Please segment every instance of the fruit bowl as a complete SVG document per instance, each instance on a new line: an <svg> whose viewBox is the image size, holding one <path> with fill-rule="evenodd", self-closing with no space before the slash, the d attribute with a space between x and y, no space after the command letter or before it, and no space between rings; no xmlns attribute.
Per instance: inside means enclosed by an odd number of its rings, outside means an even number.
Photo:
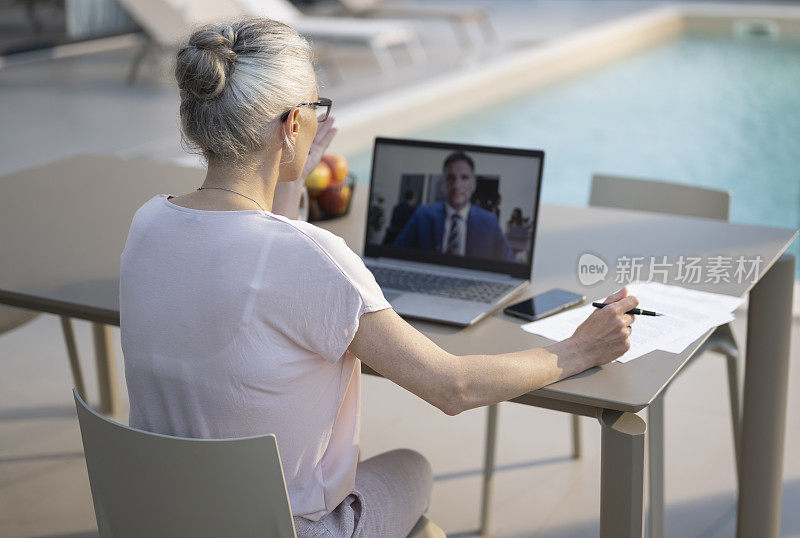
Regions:
<svg viewBox="0 0 800 538"><path fill-rule="evenodd" d="M354 176L350 174L347 160L342 156L331 154L324 154L315 168L305 179L305 186L308 196L308 207L307 216L309 221L319 221L333 219L347 214L352 197L352 193L355 183Z"/></svg>
<svg viewBox="0 0 800 538"><path fill-rule="evenodd" d="M346 215L348 213L355 183L355 177L349 173L343 182L331 184L323 189L308 188L309 207L308 214L308 220L311 222L328 220Z"/></svg>

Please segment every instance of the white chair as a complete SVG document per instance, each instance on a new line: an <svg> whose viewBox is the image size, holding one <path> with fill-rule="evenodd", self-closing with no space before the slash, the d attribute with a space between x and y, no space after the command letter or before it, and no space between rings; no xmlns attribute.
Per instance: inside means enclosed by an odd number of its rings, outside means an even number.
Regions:
<svg viewBox="0 0 800 538"><path fill-rule="evenodd" d="M599 175L594 175L591 188L590 205L728 220L730 201L730 192L665 182ZM650 510L649 525L651 538L660 538L663 534L663 479L663 402L664 390L661 394L648 408L648 438L649 498ZM740 355L729 324L719 326L692 357L696 358L709 349L726 356L734 448L738 477L739 459L740 412L739 367ZM497 405L490 405L488 410L484 473L479 531L482 535L488 530L490 514L491 481L493 473L496 438ZM580 416L571 415L573 458L579 458L581 454Z"/></svg>
<svg viewBox="0 0 800 538"><path fill-rule="evenodd" d="M660 181L638 179L597 174L593 176L589 205L725 220L729 220L730 192ZM663 399L666 388L648 408L648 446L649 492L650 514L649 520L650 538L663 536L664 514L664 468L664 445ZM694 354L692 361L708 350L722 354L726 359L734 451L738 476L740 460L740 405L739 372L740 353L729 323L717 328Z"/></svg>
<svg viewBox="0 0 800 538"><path fill-rule="evenodd" d="M452 25L460 46L465 49L478 46L470 36L470 26L477 26L481 31L484 46L497 42L497 36L490 18L484 10L459 4L453 5L424 3L420 2L414 3L393 2L387 3L380 0L336 0L340 12L353 17L416 19L428 20L436 19L449 21Z"/></svg>
<svg viewBox="0 0 800 538"><path fill-rule="evenodd" d="M404 46L413 62L417 64L426 63L428 56L413 26L406 22L381 20L366 21L362 19L347 17L306 16L288 0L234 0L250 15L268 17L288 24L301 34L313 40L331 45L365 45L370 49L382 71L387 74L397 70L397 65L390 51L394 46Z"/></svg>
<svg viewBox="0 0 800 538"><path fill-rule="evenodd" d="M247 16L263 16L282 21L313 40L331 45L350 45L355 44L368 47L383 71L389 73L397 68L389 48L400 45L406 46L413 61L418 62L428 58L413 27L409 24L397 21L369 21L323 17L306 17L287 0L118 0L122 7L146 33L147 40L133 59L128 76L129 82L133 82L144 59L153 52L176 49L193 28L205 24Z"/></svg>
<svg viewBox="0 0 800 538"><path fill-rule="evenodd" d="M679 215L708 218L727 221L729 218L730 192L662 181L594 174L592 181L589 205Z"/></svg>
<svg viewBox="0 0 800 538"><path fill-rule="evenodd" d="M93 410L73 390L100 537L129 538L160 538L189 536L199 538L266 536L280 538L295 538L295 530L275 435L267 435L236 439L188 439L156 434L128 427L107 419ZM440 528L422 516L409 536L417 538L438 538L444 536Z"/></svg>

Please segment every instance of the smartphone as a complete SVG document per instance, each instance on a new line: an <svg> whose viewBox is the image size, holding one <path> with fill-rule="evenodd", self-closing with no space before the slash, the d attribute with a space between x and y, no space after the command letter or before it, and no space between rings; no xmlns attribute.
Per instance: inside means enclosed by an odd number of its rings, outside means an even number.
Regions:
<svg viewBox="0 0 800 538"><path fill-rule="evenodd" d="M580 304L585 301L586 297L563 289L553 289L521 302L509 306L504 309L504 313L530 321L535 321L567 309Z"/></svg>

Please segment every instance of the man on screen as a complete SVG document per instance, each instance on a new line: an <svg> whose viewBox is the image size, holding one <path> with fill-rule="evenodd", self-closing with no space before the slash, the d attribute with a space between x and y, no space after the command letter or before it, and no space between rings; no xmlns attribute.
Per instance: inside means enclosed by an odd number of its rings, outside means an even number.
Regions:
<svg viewBox="0 0 800 538"><path fill-rule="evenodd" d="M492 213L469 203L476 187L476 179L474 173L474 161L466 154L459 151L448 155L443 166L447 200L419 206L394 242L395 246L435 250L444 253L475 258L487 258L511 262L516 262L515 257L500 228L497 217Z"/></svg>

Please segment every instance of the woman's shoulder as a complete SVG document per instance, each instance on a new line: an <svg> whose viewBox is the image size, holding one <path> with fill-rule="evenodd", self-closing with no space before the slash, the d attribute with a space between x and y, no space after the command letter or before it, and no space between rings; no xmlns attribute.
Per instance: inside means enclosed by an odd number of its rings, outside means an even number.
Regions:
<svg viewBox="0 0 800 538"><path fill-rule="evenodd" d="M154 196L138 208L135 212L132 218L128 236L129 240L134 235L138 233L142 233L151 227L159 211L163 208L163 204L167 199L168 195L164 194L160 194Z"/></svg>
<svg viewBox="0 0 800 538"><path fill-rule="evenodd" d="M382 291L371 272L366 266L362 258L349 247L344 239L326 230L307 222L283 219L284 222L302 236L307 245L314 250L315 255L311 256L304 255L302 260L312 260L307 264L303 263L303 269L311 269L311 273L317 274L319 282L325 280L329 285L337 283L347 289L357 293L366 311L371 311L392 307L384 298ZM315 264L319 264L313 267L308 267Z"/></svg>
<svg viewBox="0 0 800 538"><path fill-rule="evenodd" d="M343 239L329 231L307 222L298 220L292 220L279 215L272 215L274 219L283 223L288 232L298 240L292 242L297 246L302 245L306 248L312 250L319 257L329 261L337 266L352 264L356 260L361 263L360 257L354 253Z"/></svg>
<svg viewBox="0 0 800 538"><path fill-rule="evenodd" d="M317 246L326 247L335 242L342 239L331 232L306 221L290 219L279 214L268 213L273 220L282 223L284 227L292 233L302 237L307 241Z"/></svg>
<svg viewBox="0 0 800 538"><path fill-rule="evenodd" d="M342 277L364 295L372 296L378 287L372 274L365 265L361 257L348 246L344 239L326 230L305 221L292 220L278 216L278 218L293 229L302 239L306 246L303 251L304 266L315 264L319 269L324 268L328 270L332 278ZM299 245L301 241L297 241L293 243L295 248ZM314 254L308 254L307 249L313 250Z"/></svg>

